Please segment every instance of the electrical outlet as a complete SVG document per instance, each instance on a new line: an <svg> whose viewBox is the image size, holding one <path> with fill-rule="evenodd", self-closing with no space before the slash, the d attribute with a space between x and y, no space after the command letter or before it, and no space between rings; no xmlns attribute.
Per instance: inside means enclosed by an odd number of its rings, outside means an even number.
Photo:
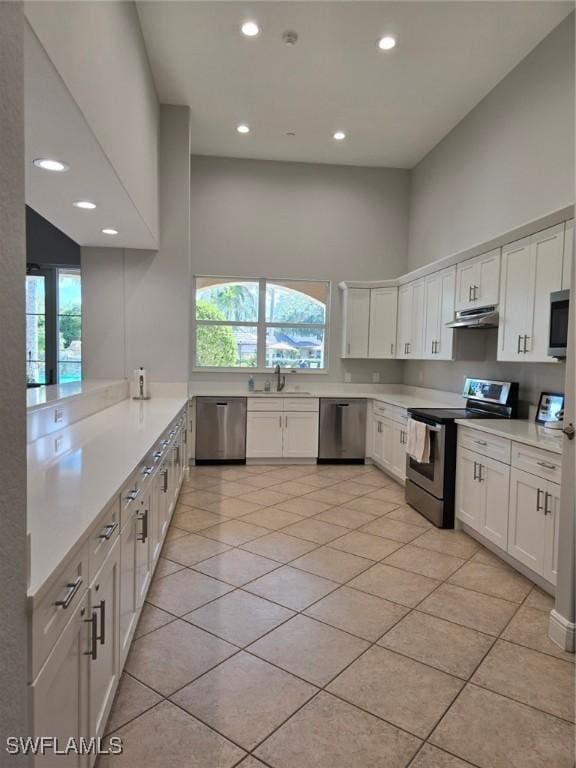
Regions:
<svg viewBox="0 0 576 768"><path fill-rule="evenodd" d="M64 417L64 412L62 408L56 408L54 412L54 423L61 423Z"/></svg>
<svg viewBox="0 0 576 768"><path fill-rule="evenodd" d="M352 381L352 376L351 372L347 371L345 371L344 374L344 382L347 383L351 383Z"/></svg>
<svg viewBox="0 0 576 768"><path fill-rule="evenodd" d="M57 453L61 451L63 446L63 437L64 436L60 435L54 438L54 452Z"/></svg>
<svg viewBox="0 0 576 768"><path fill-rule="evenodd" d="M380 373L376 371L372 373L372 383L379 383L380 381Z"/></svg>

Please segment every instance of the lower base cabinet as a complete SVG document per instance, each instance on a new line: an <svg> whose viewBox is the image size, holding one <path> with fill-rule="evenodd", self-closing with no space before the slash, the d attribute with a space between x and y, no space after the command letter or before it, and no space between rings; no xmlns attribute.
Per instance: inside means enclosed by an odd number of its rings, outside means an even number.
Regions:
<svg viewBox="0 0 576 768"><path fill-rule="evenodd" d="M456 490L456 516L490 541L505 550L507 549L508 527L508 503L510 480L510 466L469 450L458 447Z"/></svg>
<svg viewBox="0 0 576 768"><path fill-rule="evenodd" d="M319 415L317 411L291 411L287 412L267 411L248 411L247 418L246 458L314 458L318 457L318 443Z"/></svg>
<svg viewBox="0 0 576 768"><path fill-rule="evenodd" d="M508 546L508 553L555 585L557 574L558 525L559 516L560 486L553 482L545 480L518 469L512 468L510 500Z"/></svg>
<svg viewBox="0 0 576 768"><path fill-rule="evenodd" d="M405 480L406 474L406 448L407 436L406 427L401 423L374 415L372 426L372 458L377 464L400 480Z"/></svg>

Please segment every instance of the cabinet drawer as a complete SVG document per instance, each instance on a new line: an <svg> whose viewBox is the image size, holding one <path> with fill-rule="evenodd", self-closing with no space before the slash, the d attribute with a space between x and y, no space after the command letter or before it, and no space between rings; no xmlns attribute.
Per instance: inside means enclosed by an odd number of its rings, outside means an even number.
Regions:
<svg viewBox="0 0 576 768"><path fill-rule="evenodd" d="M560 484L561 476L561 456L554 453L525 445L513 441L512 446L512 466L544 479L548 479Z"/></svg>
<svg viewBox="0 0 576 768"><path fill-rule="evenodd" d="M134 508L143 494L146 479L139 470L133 474L130 479L126 482L122 488L120 496L121 514L121 528L124 528L131 516Z"/></svg>
<svg viewBox="0 0 576 768"><path fill-rule="evenodd" d="M262 396L264 397L248 398L247 403L247 407L248 411L283 411L284 409L283 402L285 398L277 397L272 397Z"/></svg>
<svg viewBox="0 0 576 768"><path fill-rule="evenodd" d="M508 464L510 463L511 441L505 438L479 431L458 426L458 445L469 450L472 450L485 456Z"/></svg>
<svg viewBox="0 0 576 768"><path fill-rule="evenodd" d="M99 517L97 522L91 532L88 545L89 549L88 553L89 563L89 582L91 583L106 558L113 547L119 535L120 527L120 499L118 496Z"/></svg>
<svg viewBox="0 0 576 768"><path fill-rule="evenodd" d="M45 594L36 607L32 616L32 679L34 679L85 594L88 584L88 545L84 545L64 566L52 581Z"/></svg>
<svg viewBox="0 0 576 768"><path fill-rule="evenodd" d="M284 411L309 412L319 412L319 398L284 398Z"/></svg>
<svg viewBox="0 0 576 768"><path fill-rule="evenodd" d="M377 401L373 401L373 411L374 415L405 424L407 421L407 414L406 410L397 406L390 405Z"/></svg>

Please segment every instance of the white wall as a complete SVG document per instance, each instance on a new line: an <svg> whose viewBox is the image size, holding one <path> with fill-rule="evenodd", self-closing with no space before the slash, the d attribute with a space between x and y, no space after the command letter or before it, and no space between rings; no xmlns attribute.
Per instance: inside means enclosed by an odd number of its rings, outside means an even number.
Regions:
<svg viewBox="0 0 576 768"><path fill-rule="evenodd" d="M131 375L132 370L142 364L148 371L152 382L188 382L191 287L189 233L190 199L189 126L190 112L187 107L162 106L160 114L160 246L158 251L144 251L128 249L82 248L83 300L83 357L85 378L121 378Z"/></svg>
<svg viewBox="0 0 576 768"><path fill-rule="evenodd" d="M130 2L26 2L25 10L27 18L48 54L154 238L158 236L158 151L159 107L135 5Z"/></svg>
<svg viewBox="0 0 576 768"><path fill-rule="evenodd" d="M383 381L398 380L401 370L398 363L379 363L375 361L342 361L339 356L341 319L339 282L346 279L367 280L396 276L404 271L407 243L409 172L395 169L379 169L192 156L191 165L191 245L193 273L228 276L314 278L332 281L331 334L329 356L329 380L342 380L344 370L350 370L355 381L369 381L371 371L380 371ZM211 376L195 373L192 378Z"/></svg>
<svg viewBox="0 0 576 768"><path fill-rule="evenodd" d="M0 155L0 294L0 431L3 447L0 465L0 590L0 623L2 640L0 650L0 763L8 768L27 764L25 758L8 756L4 751L7 735L27 735L27 666L26 596L27 580L26 494L25 337L24 297L25 265L25 243L23 49L23 13L21 3L0 3L0 132L2 147Z"/></svg>
<svg viewBox="0 0 576 768"><path fill-rule="evenodd" d="M574 201L574 14L571 14L537 47L414 168L412 175L412 187L408 263L411 269L479 244Z"/></svg>

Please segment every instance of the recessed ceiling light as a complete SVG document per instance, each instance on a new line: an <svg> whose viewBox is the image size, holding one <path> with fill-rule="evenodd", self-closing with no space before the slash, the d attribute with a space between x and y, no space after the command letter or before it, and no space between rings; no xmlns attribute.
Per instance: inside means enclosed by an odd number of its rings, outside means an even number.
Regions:
<svg viewBox="0 0 576 768"><path fill-rule="evenodd" d="M102 228L102 233L113 236L118 234L118 230L111 228L104 228L103 230Z"/></svg>
<svg viewBox="0 0 576 768"><path fill-rule="evenodd" d="M333 134L333 138L338 141L344 140L346 137L346 133L342 131L338 131Z"/></svg>
<svg viewBox="0 0 576 768"><path fill-rule="evenodd" d="M57 160L46 158L38 158L33 161L33 164L37 167L45 170L57 172L64 172L69 170L69 166L62 162Z"/></svg>
<svg viewBox="0 0 576 768"><path fill-rule="evenodd" d="M260 31L260 29L257 23L253 21L247 21L241 25L241 30L244 35L250 37L254 37L258 35Z"/></svg>
<svg viewBox="0 0 576 768"><path fill-rule="evenodd" d="M393 49L396 45L396 39L391 36L385 36L380 39L378 43L378 47L382 50L389 50Z"/></svg>
<svg viewBox="0 0 576 768"><path fill-rule="evenodd" d="M72 203L74 204L73 205L78 208L88 210L92 210L96 208L96 204L92 202L88 201L76 201Z"/></svg>
<svg viewBox="0 0 576 768"><path fill-rule="evenodd" d="M250 129L248 125L244 124L241 124L237 126L237 132L242 134L246 134L250 132Z"/></svg>

